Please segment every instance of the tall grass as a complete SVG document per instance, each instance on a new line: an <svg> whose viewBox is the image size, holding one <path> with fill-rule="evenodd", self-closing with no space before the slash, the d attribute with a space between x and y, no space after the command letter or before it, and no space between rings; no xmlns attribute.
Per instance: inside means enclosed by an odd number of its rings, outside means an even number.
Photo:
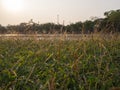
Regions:
<svg viewBox="0 0 120 90"><path fill-rule="evenodd" d="M0 89L5 90L108 90L114 87L120 87L120 40L117 36L112 36L110 39L106 37L94 37L90 39L72 40L34 40L30 39L25 40L21 39L0 39Z"/></svg>

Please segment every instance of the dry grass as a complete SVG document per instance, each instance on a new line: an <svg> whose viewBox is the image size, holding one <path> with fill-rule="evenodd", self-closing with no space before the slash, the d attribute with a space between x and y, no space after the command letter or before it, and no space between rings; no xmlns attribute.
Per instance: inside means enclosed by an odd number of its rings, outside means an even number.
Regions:
<svg viewBox="0 0 120 90"><path fill-rule="evenodd" d="M1 38L0 41L0 89L7 90L108 90L113 87L118 87L120 87L120 54L120 40L119 35L115 34L116 35L106 35L94 34L89 37L84 35L79 39L67 39L62 36L61 39L46 39L38 40L38 38L23 39L17 38L13 39L7 38L8 39Z"/></svg>

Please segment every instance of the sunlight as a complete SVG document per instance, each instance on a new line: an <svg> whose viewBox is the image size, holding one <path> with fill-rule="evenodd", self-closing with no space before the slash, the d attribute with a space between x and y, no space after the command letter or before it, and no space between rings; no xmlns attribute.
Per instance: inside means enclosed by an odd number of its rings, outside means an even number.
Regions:
<svg viewBox="0 0 120 90"><path fill-rule="evenodd" d="M2 0L2 4L5 9L11 12L18 12L22 10L23 10L24 4L23 0Z"/></svg>

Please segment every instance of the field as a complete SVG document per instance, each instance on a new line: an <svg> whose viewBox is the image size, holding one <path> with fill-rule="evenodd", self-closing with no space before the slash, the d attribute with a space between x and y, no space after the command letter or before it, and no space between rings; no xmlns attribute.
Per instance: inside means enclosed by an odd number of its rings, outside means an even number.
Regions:
<svg viewBox="0 0 120 90"><path fill-rule="evenodd" d="M88 39L85 37L81 38L83 39L75 40L62 39L46 40L48 39L40 40L34 38L32 39L10 39L6 39L0 38L0 90L108 90L115 87L115 88L120 87L120 40L119 35L112 35L108 37L104 35L105 36L99 37L93 37Z"/></svg>

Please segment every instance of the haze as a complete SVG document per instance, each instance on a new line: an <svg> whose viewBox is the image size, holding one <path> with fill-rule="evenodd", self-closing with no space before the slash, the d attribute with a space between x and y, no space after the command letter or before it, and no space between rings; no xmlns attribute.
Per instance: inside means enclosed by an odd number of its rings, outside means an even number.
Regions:
<svg viewBox="0 0 120 90"><path fill-rule="evenodd" d="M90 19L90 17L95 16L100 18L103 17L104 12L106 11L120 9L120 0L23 0L22 10L18 10L14 11L10 10L7 10L5 5L2 2L2 0L0 0L0 24L3 25L7 25L9 24L14 25L18 24L22 22L27 22L31 19L33 19L34 22L44 23L51 22L56 23L57 21L57 15L59 15L60 21L58 22L62 23L64 19L66 25L67 24L73 23L79 21L84 21ZM13 7L16 8L16 7L17 6Z"/></svg>

